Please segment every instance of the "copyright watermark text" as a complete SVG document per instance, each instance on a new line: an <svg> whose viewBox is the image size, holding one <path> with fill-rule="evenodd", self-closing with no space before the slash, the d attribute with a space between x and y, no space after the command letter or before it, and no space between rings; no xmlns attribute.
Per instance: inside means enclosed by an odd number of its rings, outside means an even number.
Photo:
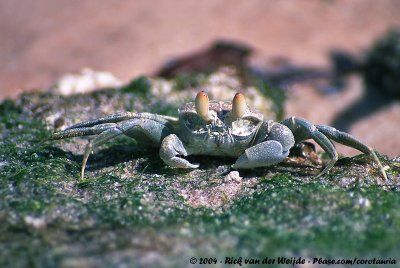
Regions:
<svg viewBox="0 0 400 268"><path fill-rule="evenodd" d="M207 257L203 257L197 258L192 256L189 260L190 264L202 264L206 265L215 264L221 264L241 266L244 265L274 265L278 264L287 265L313 264L328 265L397 265L397 260L393 258L352 258L354 259L348 258L349 259L341 258L334 259L324 258L311 258L293 257L289 258L285 257L280 257L274 258L266 257L262 259L258 258L227 257L223 258Z"/></svg>

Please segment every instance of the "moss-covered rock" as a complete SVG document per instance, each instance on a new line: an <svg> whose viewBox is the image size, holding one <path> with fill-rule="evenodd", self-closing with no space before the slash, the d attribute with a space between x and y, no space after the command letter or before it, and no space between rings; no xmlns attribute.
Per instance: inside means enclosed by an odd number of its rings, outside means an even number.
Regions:
<svg viewBox="0 0 400 268"><path fill-rule="evenodd" d="M62 96L51 93L35 93L24 95L15 101L7 100L0 105L0 267L108 267L112 266L131 267L193 267L188 260L192 257L200 258L209 257L218 259L216 267L225 265L225 257L266 258L301 256L310 259L314 257L363 257L392 258L398 255L400 229L399 160L381 156L384 165L389 165L390 185L378 187L375 182L380 175L367 156L341 159L330 173L317 180L312 177L321 169L312 159L296 156L274 167L240 172L230 170L233 159L191 157L201 165L198 170L184 171L170 168L164 165L156 152L144 148L133 140L123 138L115 140L90 157L85 180L79 181L82 153L87 140L81 138L59 141L46 141L54 130L81 121L122 110L143 111L175 115L177 106L182 102L192 98L199 88L207 88L213 98L223 98L229 88L245 86L233 77L218 73L200 78L191 78L191 89L182 89L183 81L170 81L141 77L123 88L104 90L84 95ZM251 103L273 117L279 104L270 101L254 87L245 87L244 91ZM228 92L226 100L234 96Z"/></svg>

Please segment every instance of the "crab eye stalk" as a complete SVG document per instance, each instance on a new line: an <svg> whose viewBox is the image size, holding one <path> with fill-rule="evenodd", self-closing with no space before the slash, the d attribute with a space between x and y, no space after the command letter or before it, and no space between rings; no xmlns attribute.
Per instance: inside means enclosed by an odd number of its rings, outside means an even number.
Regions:
<svg viewBox="0 0 400 268"><path fill-rule="evenodd" d="M240 93L236 93L236 94L233 99L232 104L232 108L231 115L233 119L235 119L242 118L245 113L247 108L246 101L244 95Z"/></svg>
<svg viewBox="0 0 400 268"><path fill-rule="evenodd" d="M196 112L203 120L207 121L207 122L211 120L211 118L209 114L209 101L208 96L204 91L200 91L197 95L195 101L195 106Z"/></svg>

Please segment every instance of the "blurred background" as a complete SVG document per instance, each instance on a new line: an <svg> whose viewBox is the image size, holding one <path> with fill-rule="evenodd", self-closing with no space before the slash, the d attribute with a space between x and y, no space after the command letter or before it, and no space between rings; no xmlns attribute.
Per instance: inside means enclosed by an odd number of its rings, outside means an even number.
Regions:
<svg viewBox="0 0 400 268"><path fill-rule="evenodd" d="M385 35L389 29L400 27L400 0L365 0L341 1L330 0L278 1L254 0L248 1L208 0L200 1L184 0L153 1L143 0L130 1L116 0L112 1L100 0L95 1L81 0L60 1L56 0L16 1L0 0L0 100L10 97L14 98L21 92L31 90L46 90L67 72L78 73L85 67L108 71L125 83L140 74L153 75L168 62L207 50L216 40L228 40L234 44L241 44L252 51L247 64L262 74L277 66L298 66L315 70L321 70L322 76L328 72L332 73L332 51L344 51L359 62L377 39ZM351 75L346 78L346 86L331 90L327 85L319 86L308 83L290 83L287 87L286 115L304 117L315 123L328 124L350 132L381 152L393 157L400 155L400 105L397 96L379 92L368 95L361 75ZM355 154L351 149L340 147L340 153Z"/></svg>

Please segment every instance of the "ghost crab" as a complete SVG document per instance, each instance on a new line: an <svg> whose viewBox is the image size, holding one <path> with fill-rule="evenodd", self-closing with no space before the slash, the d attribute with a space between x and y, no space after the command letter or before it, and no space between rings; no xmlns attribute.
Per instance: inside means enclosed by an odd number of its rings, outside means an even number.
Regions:
<svg viewBox="0 0 400 268"><path fill-rule="evenodd" d="M160 148L159 153L161 158L167 165L177 168L196 168L200 165L191 163L183 157L190 155L207 155L233 157L237 159L231 168L238 169L248 169L269 166L283 161L289 154L290 149L297 143L311 138L325 150L331 159L317 177L321 176L331 169L338 159L338 154L331 140L356 149L373 157L385 181L387 176L381 163L373 150L349 134L325 125L314 125L303 118L291 117L279 123L264 119L262 114L248 107L243 94L237 92L232 101L209 101L207 94L203 90L197 94L195 101L183 104L179 109L179 118L156 114L124 112L76 124L62 131L53 134L53 139L60 139L81 136L96 135L87 145L84 153L81 174L83 180L87 159L94 148L108 141L121 135L125 135L135 139L139 142Z"/></svg>

